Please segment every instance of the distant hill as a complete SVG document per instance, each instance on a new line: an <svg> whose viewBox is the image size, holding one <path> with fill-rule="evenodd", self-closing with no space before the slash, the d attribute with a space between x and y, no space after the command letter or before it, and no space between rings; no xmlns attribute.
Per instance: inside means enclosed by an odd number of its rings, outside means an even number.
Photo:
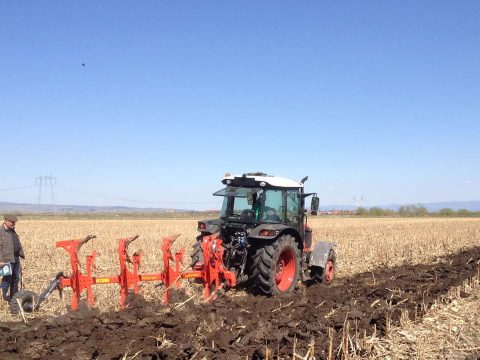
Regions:
<svg viewBox="0 0 480 360"><path fill-rule="evenodd" d="M441 202L429 203L421 204L423 203L413 204L407 204L410 205L422 206L426 207L429 212L436 212L440 210L445 208L449 208L453 210L457 210L464 209L471 211L480 211L480 201L450 201L448 202ZM394 210L398 210L401 205L395 204L391 205L388 205L382 208Z"/></svg>
<svg viewBox="0 0 480 360"><path fill-rule="evenodd" d="M171 209L161 208L142 208L118 206L94 206L72 205L42 205L26 203L20 203L0 202L0 212L19 212L28 213L53 212L65 213L80 212L84 213L95 212L166 212L171 211ZM175 211L179 212L188 210L180 210L176 209Z"/></svg>

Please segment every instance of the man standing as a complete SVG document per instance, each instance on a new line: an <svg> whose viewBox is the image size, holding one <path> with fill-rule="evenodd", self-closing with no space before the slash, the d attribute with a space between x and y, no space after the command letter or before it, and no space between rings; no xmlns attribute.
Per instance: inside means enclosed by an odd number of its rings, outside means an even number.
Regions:
<svg viewBox="0 0 480 360"><path fill-rule="evenodd" d="M0 227L0 265L7 263L11 263L12 274L2 278L1 286L3 299L5 301L9 301L14 294L18 292L18 288L20 279L20 258L25 259L25 257L20 240L15 230L15 225L18 220L16 216L12 215L5 215L3 226Z"/></svg>

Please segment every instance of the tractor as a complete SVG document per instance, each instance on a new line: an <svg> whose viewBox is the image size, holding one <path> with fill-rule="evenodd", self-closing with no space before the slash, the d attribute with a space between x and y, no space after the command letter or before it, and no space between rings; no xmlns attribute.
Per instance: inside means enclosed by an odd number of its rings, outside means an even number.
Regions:
<svg viewBox="0 0 480 360"><path fill-rule="evenodd" d="M215 234L221 239L224 250L223 255L223 264L225 268L234 273L238 284L246 284L255 293L269 295L292 292L299 280L318 283L331 284L334 278L336 257L335 244L327 242L317 242L312 249L312 229L308 226L305 199L312 195L310 214L316 216L319 206L319 199L316 193L305 193L304 184L308 177L303 178L300 182L276 176L272 176L259 172L237 176L226 173L221 182L227 186L212 195L223 197L223 203L219 219L198 221L199 234L193 247L191 258L194 270L202 268L204 261L202 247L202 239L206 236Z"/></svg>

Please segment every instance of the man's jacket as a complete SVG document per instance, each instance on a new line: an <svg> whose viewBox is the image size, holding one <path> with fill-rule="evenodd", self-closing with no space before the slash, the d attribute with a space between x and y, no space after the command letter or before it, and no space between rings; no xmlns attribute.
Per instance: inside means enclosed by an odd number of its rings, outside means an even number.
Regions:
<svg viewBox="0 0 480 360"><path fill-rule="evenodd" d="M4 226L0 225L0 262L9 263L15 263L14 250L14 246L12 236L17 236L20 245L19 252L18 256L24 259L25 257L22 245L21 246L20 240L14 230L8 231L5 230Z"/></svg>

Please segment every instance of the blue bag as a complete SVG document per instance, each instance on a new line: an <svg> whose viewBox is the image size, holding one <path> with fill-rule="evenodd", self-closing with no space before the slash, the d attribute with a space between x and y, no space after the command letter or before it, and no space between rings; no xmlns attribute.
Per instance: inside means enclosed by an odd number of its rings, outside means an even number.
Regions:
<svg viewBox="0 0 480 360"><path fill-rule="evenodd" d="M5 263L7 264L0 265L0 276L7 276L12 275L12 268L10 263Z"/></svg>

